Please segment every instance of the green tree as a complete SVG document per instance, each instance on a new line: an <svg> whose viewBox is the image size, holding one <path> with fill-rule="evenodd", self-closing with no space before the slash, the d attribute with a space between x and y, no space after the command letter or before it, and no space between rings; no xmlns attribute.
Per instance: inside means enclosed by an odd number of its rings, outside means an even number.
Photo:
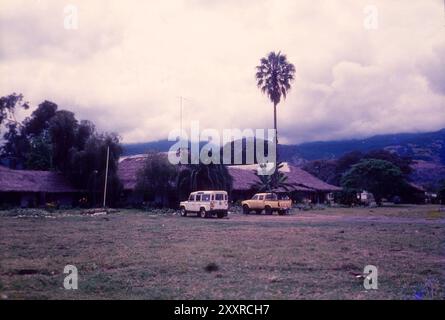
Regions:
<svg viewBox="0 0 445 320"><path fill-rule="evenodd" d="M103 194L105 179L107 155L107 148L110 148L109 168L108 172L107 191L107 205L115 206L118 203L122 186L117 174L119 158L122 153L122 148L119 136L113 133L99 134L95 132L88 138L85 144L85 148L81 150L72 147L69 152L69 159L65 173L73 184L80 189L88 190L90 205L94 206L101 203Z"/></svg>
<svg viewBox="0 0 445 320"><path fill-rule="evenodd" d="M12 94L6 96L0 97L0 126L7 122L6 124L12 123L17 123L15 116L15 112L18 107L22 107L24 109L29 109L29 104L24 99L23 95L21 94L12 93Z"/></svg>
<svg viewBox="0 0 445 320"><path fill-rule="evenodd" d="M353 166L364 159L373 159L384 160L390 162L396 166L399 167L404 177L407 179L412 172L411 163L412 165L412 158L400 156L396 153L390 152L386 150L378 150L373 150L366 153L363 153L359 151L353 151L346 153L337 160L314 160L304 165L303 169L309 172L324 181L334 185L340 185L342 176Z"/></svg>
<svg viewBox="0 0 445 320"><path fill-rule="evenodd" d="M291 83L294 79L295 69L294 65L288 62L286 55L280 53L270 52L267 57L263 57L260 61L260 65L256 66L256 79L258 88L264 93L265 93L273 104L274 108L274 129L276 133L276 144L278 149L277 115L276 109L282 98L286 98L286 96L291 87Z"/></svg>
<svg viewBox="0 0 445 320"><path fill-rule="evenodd" d="M11 168L21 168L37 170L54 170L62 172L73 184L76 188L89 191L91 204L95 205L98 199L97 195L102 193L105 181L105 169L107 148L110 147L110 155L108 179L108 193L109 204L117 203L120 195L121 185L117 174L118 162L122 149L119 136L113 133L100 134L96 132L94 124L86 120L78 121L72 112L65 110L57 110L58 106L54 103L49 101L42 102L22 123L15 121L14 112L17 106L28 108L28 104L23 101L23 95L12 94L0 99L0 124L4 122L8 130L4 135L5 143L1 149L1 155L3 159L7 159Z"/></svg>
<svg viewBox="0 0 445 320"><path fill-rule="evenodd" d="M33 170L48 170L52 168L52 149L51 142L47 133L42 133L38 136L30 138L30 149L26 157L26 169Z"/></svg>
<svg viewBox="0 0 445 320"><path fill-rule="evenodd" d="M259 192L271 192L275 190L282 189L287 191L292 190L293 184L287 182L287 176L282 172L278 170L283 167L283 163L279 163L277 167L278 171L274 174L270 175L259 175L256 173L258 180L252 187Z"/></svg>
<svg viewBox="0 0 445 320"><path fill-rule="evenodd" d="M56 112L49 122L49 131L51 139L53 154L53 162L54 168L63 172L67 172L69 168L69 161L71 148L75 147L76 137L76 133L78 126L78 122L72 112L64 110L61 110Z"/></svg>
<svg viewBox="0 0 445 320"><path fill-rule="evenodd" d="M11 168L18 168L23 167L26 160L26 155L29 149L29 142L24 131L22 124L15 118L15 113L18 108L29 109L29 104L24 99L22 94L11 93L11 94L0 98L0 132L2 132L2 128L6 127L7 131L4 133L3 138L5 142L1 149L1 158L6 161Z"/></svg>
<svg viewBox="0 0 445 320"><path fill-rule="evenodd" d="M225 165L211 163L207 165L200 163L198 164L194 164L186 165L181 168L177 178L177 188L180 192L179 196L182 200L191 192L201 190L225 190L230 193L232 189L232 179Z"/></svg>
<svg viewBox="0 0 445 320"><path fill-rule="evenodd" d="M330 177L329 183L332 183L334 185L340 185L342 177L351 167L359 162L363 159L364 155L361 151L352 151L342 155L339 159L335 160L335 165L333 169L332 177Z"/></svg>
<svg viewBox="0 0 445 320"><path fill-rule="evenodd" d="M58 107L55 103L45 100L44 102L40 103L36 109L32 113L30 117L26 118L23 122L23 133L29 142L28 152L26 156L25 167L26 169L35 170L52 170L52 147L51 138L49 132L49 125L50 121L54 116Z"/></svg>
<svg viewBox="0 0 445 320"><path fill-rule="evenodd" d="M390 162L384 160L370 159L364 159L350 168L342 177L341 184L343 188L359 191L366 190L372 193L378 205L381 205L382 197L389 197L395 195L406 185L401 170L396 166Z"/></svg>
<svg viewBox="0 0 445 320"><path fill-rule="evenodd" d="M388 161L400 168L401 172L406 177L411 174L413 170L411 166L413 160L409 157L399 156L397 153L388 151L383 149L373 150L364 155L364 159L378 159Z"/></svg>
<svg viewBox="0 0 445 320"><path fill-rule="evenodd" d="M89 138L93 136L96 132L96 130L95 126L91 121L87 120L81 120L77 128L76 132L75 147L79 150L83 150Z"/></svg>
<svg viewBox="0 0 445 320"><path fill-rule="evenodd" d="M8 130L3 137L5 141L4 145L1 148L1 158L7 161L9 167L13 169L18 169L24 167L27 159L27 155L29 151L30 143L24 131L23 126L20 125L20 123L10 122L6 126Z"/></svg>
<svg viewBox="0 0 445 320"><path fill-rule="evenodd" d="M24 121L24 125L26 134L33 137L37 136L43 133L48 130L50 121L55 115L58 107L55 103L46 100L38 105L37 109L32 112L31 116Z"/></svg>
<svg viewBox="0 0 445 320"><path fill-rule="evenodd" d="M168 194L174 189L177 175L177 168L169 162L165 156L156 152L148 152L143 168L137 173L137 178L136 191L142 194L145 199L152 197L156 198L160 198L163 206L168 206Z"/></svg>

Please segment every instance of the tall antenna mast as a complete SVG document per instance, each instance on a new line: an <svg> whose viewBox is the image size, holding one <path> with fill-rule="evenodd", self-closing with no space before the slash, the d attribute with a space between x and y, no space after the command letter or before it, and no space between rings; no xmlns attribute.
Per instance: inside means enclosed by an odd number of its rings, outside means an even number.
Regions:
<svg viewBox="0 0 445 320"><path fill-rule="evenodd" d="M106 165L105 178L104 191L103 204L104 209L106 205L107 183L108 177L109 159L109 145L107 148L107 156Z"/></svg>
<svg viewBox="0 0 445 320"><path fill-rule="evenodd" d="M184 97L180 96L180 132L181 138L182 140L182 135L183 123L182 120L183 122L182 116L183 118L183 98Z"/></svg>

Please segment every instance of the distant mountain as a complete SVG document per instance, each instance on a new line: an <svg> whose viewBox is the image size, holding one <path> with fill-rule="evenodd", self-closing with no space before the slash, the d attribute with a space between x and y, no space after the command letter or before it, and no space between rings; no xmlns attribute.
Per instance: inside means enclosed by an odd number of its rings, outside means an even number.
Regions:
<svg viewBox="0 0 445 320"><path fill-rule="evenodd" d="M420 133L406 133L379 135L367 138L335 141L311 142L295 145L279 145L279 151L280 157L284 160L297 164L301 164L307 161L319 159L335 159L350 151L356 150L364 152L379 149L384 149L398 153L400 155L409 156L416 160L420 160L437 163L445 164L445 128L436 132ZM156 150L162 152L168 151L175 142L163 140L153 142L130 144L124 145L124 155L131 155L144 153L148 150ZM207 142L201 142L200 144L201 148Z"/></svg>
<svg viewBox="0 0 445 320"><path fill-rule="evenodd" d="M308 160L327 159L335 159L348 152L355 150L365 152L380 149L384 149L398 153L399 155L412 157L412 159L430 161L445 164L445 128L439 131L424 133L407 133L380 135L374 136L368 138L348 140L304 143L299 145L293 145L282 146L281 154L283 158L290 160L297 158Z"/></svg>
<svg viewBox="0 0 445 320"><path fill-rule="evenodd" d="M176 142L175 141L161 140L156 141L143 143L139 143L123 144L123 156L128 156L140 154L143 154L149 151L167 152ZM204 145L208 142L200 142L200 150Z"/></svg>
<svg viewBox="0 0 445 320"><path fill-rule="evenodd" d="M175 143L167 140L159 140L159 141L140 143L124 144L123 147L123 156L127 156L146 153L148 151L153 150L161 152L165 152L169 150L169 148Z"/></svg>

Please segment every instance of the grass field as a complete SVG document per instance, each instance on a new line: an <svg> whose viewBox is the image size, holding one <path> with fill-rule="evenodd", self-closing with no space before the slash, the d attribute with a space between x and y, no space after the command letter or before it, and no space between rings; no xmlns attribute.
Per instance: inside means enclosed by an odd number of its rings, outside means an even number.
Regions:
<svg viewBox="0 0 445 320"><path fill-rule="evenodd" d="M445 217L438 206L395 206L383 208L342 208L308 211L294 211L288 216L265 216L232 214L226 219L203 219L192 217L183 218L173 214L162 215L133 210L124 210L103 216L81 216L78 211L57 212L43 217L18 217L11 212L0 212L0 298L5 299L272 299L445 299ZM355 276L362 272L365 265L378 266L378 290L364 290L363 281ZM63 288L63 267L68 264L75 265L79 273L79 290L67 290Z"/></svg>

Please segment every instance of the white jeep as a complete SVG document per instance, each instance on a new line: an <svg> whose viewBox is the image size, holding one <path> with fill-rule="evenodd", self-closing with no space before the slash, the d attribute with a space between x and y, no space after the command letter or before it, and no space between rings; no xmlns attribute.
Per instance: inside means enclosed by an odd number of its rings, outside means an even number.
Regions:
<svg viewBox="0 0 445 320"><path fill-rule="evenodd" d="M191 193L187 201L180 202L180 210L181 216L186 216L190 213L194 213L203 218L205 218L216 215L218 218L222 218L227 215L228 207L228 195L226 191L197 191Z"/></svg>

